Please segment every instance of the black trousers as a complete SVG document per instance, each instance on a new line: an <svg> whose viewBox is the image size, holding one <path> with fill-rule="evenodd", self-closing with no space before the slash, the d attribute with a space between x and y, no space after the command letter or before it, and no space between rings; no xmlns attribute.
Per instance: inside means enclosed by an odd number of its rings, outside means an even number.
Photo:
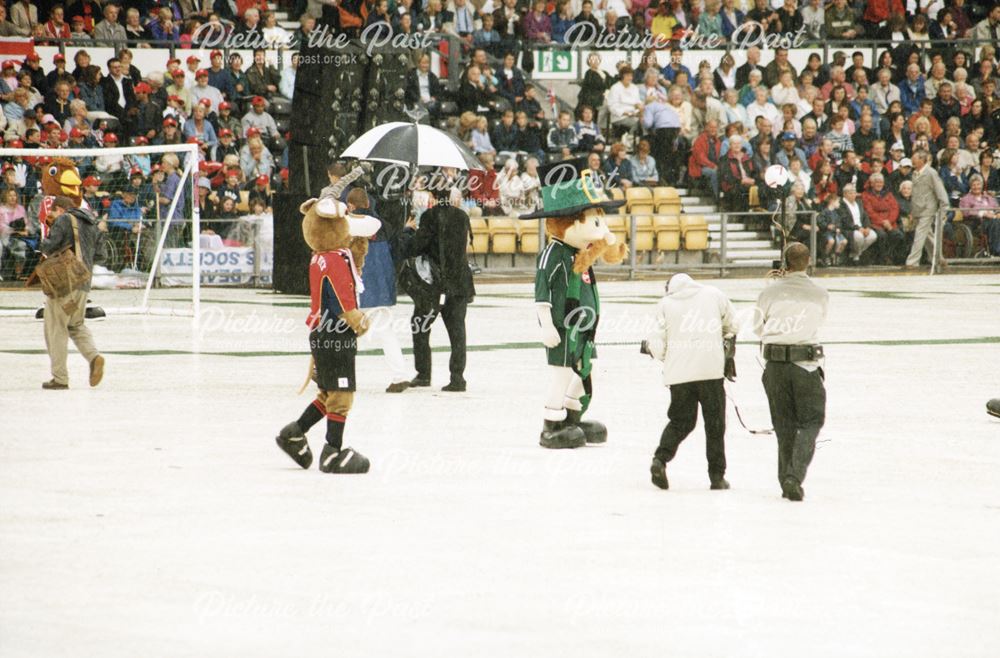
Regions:
<svg viewBox="0 0 1000 658"><path fill-rule="evenodd" d="M878 238L873 248L877 250L876 254L880 264L902 264L905 260L908 251L904 251L906 239L902 231L898 229L887 231L878 228L874 228Z"/></svg>
<svg viewBox="0 0 1000 658"><path fill-rule="evenodd" d="M411 322L411 330L415 363L418 378L430 380L431 376L431 367L432 361L430 343L430 330L439 315L443 318L451 348L449 366L452 383L464 381L464 372L466 365L466 332L465 319L468 300L463 298L446 297L444 305L438 308L423 300L415 304Z"/></svg>
<svg viewBox="0 0 1000 658"><path fill-rule="evenodd" d="M822 368L808 371L792 363L768 361L762 379L769 403L771 417L778 443L778 478L780 483L790 478L801 484L806 477L806 473L814 454L817 437L825 421L826 395Z"/></svg>
<svg viewBox="0 0 1000 658"><path fill-rule="evenodd" d="M658 128L652 131L652 147L651 151L657 166L661 181L676 182L676 171L677 164L673 156L674 144L680 128Z"/></svg>
<svg viewBox="0 0 1000 658"><path fill-rule="evenodd" d="M697 421L697 411L700 403L706 434L706 453L710 475L724 475L726 467L724 436L725 432L725 393L723 379L690 382L670 385L671 401L668 411L669 422L663 431L655 457L666 463L673 459L680 444L694 429Z"/></svg>

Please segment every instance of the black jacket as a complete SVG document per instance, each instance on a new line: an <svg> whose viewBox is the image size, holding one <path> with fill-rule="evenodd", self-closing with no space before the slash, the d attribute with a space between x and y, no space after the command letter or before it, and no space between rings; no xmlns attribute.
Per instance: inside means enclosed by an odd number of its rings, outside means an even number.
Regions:
<svg viewBox="0 0 1000 658"><path fill-rule="evenodd" d="M843 200L842 200L838 210L841 218L841 231L846 235L852 235L854 230L856 230L853 216ZM862 203L860 195L857 196L856 201L859 210L862 228L871 228L870 219L866 212Z"/></svg>
<svg viewBox="0 0 1000 658"><path fill-rule="evenodd" d="M109 76L101 79L105 103L105 110L123 122L126 118L126 110L119 105L119 90L112 78ZM135 98L132 80L128 75L123 75L122 82L122 86L125 96L125 103L128 108L135 104Z"/></svg>
<svg viewBox="0 0 1000 658"><path fill-rule="evenodd" d="M40 248L41 252L47 256L57 253L69 246L75 253L75 245L71 215L76 217L77 221L81 252L81 257L88 269L92 270L95 263L100 264L105 261L104 244L104 234L99 230L95 216L88 210L80 208L73 208L61 215L51 224L48 237L41 241Z"/></svg>
<svg viewBox="0 0 1000 658"><path fill-rule="evenodd" d="M406 95L405 99L408 105L417 105L420 101L420 91L418 77L416 68L408 73L407 80ZM429 92L431 97L441 101L441 86L437 75L429 71L428 74Z"/></svg>
<svg viewBox="0 0 1000 658"><path fill-rule="evenodd" d="M419 230L405 229L399 238L398 249L403 259L424 255L439 267L443 280L438 285L447 296L470 301L474 298L475 292L471 270L469 266L466 254L471 229L468 215L463 210L444 203L427 210L421 216Z"/></svg>

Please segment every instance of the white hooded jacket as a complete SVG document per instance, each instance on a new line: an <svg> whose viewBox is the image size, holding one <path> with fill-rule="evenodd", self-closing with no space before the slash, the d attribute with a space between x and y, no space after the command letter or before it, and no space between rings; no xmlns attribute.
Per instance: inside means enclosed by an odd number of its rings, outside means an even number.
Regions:
<svg viewBox="0 0 1000 658"><path fill-rule="evenodd" d="M735 335L738 331L735 309L724 293L716 288L697 283L686 274L676 274L670 280L667 293L659 302L657 308L657 328L646 340L652 356L663 363L663 377L665 385L724 378L724 360L723 335Z"/></svg>

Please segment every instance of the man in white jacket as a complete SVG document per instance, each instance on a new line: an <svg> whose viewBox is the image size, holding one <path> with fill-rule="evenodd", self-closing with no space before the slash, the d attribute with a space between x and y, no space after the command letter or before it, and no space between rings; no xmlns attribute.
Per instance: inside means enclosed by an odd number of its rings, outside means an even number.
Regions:
<svg viewBox="0 0 1000 658"><path fill-rule="evenodd" d="M715 288L697 283L686 274L676 274L670 279L667 292L657 306L657 329L647 338L646 347L652 357L663 362L663 383L670 387L671 401L668 413L669 421L662 434L650 468L653 484L662 489L669 489L665 466L675 456L678 446L695 429L698 407L700 403L706 434L706 450L711 490L729 489L729 485L724 476L726 468L724 439L725 429L725 392L723 382L726 360L723 336L735 336L738 331L734 308L724 293Z"/></svg>

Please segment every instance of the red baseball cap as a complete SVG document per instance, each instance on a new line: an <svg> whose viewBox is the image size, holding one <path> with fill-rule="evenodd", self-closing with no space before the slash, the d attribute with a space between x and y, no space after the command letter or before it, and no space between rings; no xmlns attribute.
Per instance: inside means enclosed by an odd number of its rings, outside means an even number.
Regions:
<svg viewBox="0 0 1000 658"><path fill-rule="evenodd" d="M232 137L233 135L232 131L224 128L224 129L220 130L219 135L219 137Z"/></svg>
<svg viewBox="0 0 1000 658"><path fill-rule="evenodd" d="M180 96L175 95L172 95L168 96L168 102L175 102L182 103L183 101Z"/></svg>
<svg viewBox="0 0 1000 658"><path fill-rule="evenodd" d="M284 180L288 180L289 176L289 169L287 168L282 168L280 172L280 177Z"/></svg>
<svg viewBox="0 0 1000 658"><path fill-rule="evenodd" d="M200 145L201 141L197 136L191 135L193 136L188 137L186 141L188 143L196 143Z"/></svg>
<svg viewBox="0 0 1000 658"><path fill-rule="evenodd" d="M78 15L72 17L71 21L75 23L76 22L84 23L84 19L83 16Z"/></svg>
<svg viewBox="0 0 1000 658"><path fill-rule="evenodd" d="M101 179L97 177L92 175L87 177L83 179L82 184L84 186L101 186Z"/></svg>
<svg viewBox="0 0 1000 658"><path fill-rule="evenodd" d="M56 53L53 57L53 63L61 61L65 62L66 58L64 54L60 53Z"/></svg>
<svg viewBox="0 0 1000 658"><path fill-rule="evenodd" d="M199 78L204 77L208 77L209 73L206 69L198 69L195 75L196 79Z"/></svg>
<svg viewBox="0 0 1000 658"><path fill-rule="evenodd" d="M161 170L161 166L158 164L153 164L151 167L151 173L156 172Z"/></svg>
<svg viewBox="0 0 1000 658"><path fill-rule="evenodd" d="M143 176L143 173L140 167L132 167L129 173L130 177L139 176Z"/></svg>
<svg viewBox="0 0 1000 658"><path fill-rule="evenodd" d="M118 136L113 133L108 133L104 135L104 140L105 144L114 143L118 143Z"/></svg>
<svg viewBox="0 0 1000 658"><path fill-rule="evenodd" d="M246 136L249 137L254 136L258 136L261 134L259 129L255 127L250 127L246 132Z"/></svg>
<svg viewBox="0 0 1000 658"><path fill-rule="evenodd" d="M198 104L209 108L211 107L211 100L207 98L203 98L198 101Z"/></svg>
<svg viewBox="0 0 1000 658"><path fill-rule="evenodd" d="M269 177L266 175L259 175L256 179L255 181L257 185L265 185L269 183Z"/></svg>
<svg viewBox="0 0 1000 658"><path fill-rule="evenodd" d="M142 136L138 136L133 139L133 143L136 145L145 145L149 143L148 137Z"/></svg>
<svg viewBox="0 0 1000 658"><path fill-rule="evenodd" d="M70 138L80 138L84 137L84 133L75 127L71 129L69 134Z"/></svg>
<svg viewBox="0 0 1000 658"><path fill-rule="evenodd" d="M146 82L141 82L134 86L134 92L138 94L141 93L147 94L152 93L152 89Z"/></svg>
<svg viewBox="0 0 1000 658"><path fill-rule="evenodd" d="M212 50L210 54L210 59L213 59L218 56L218 57L222 57L223 55L222 51L218 50Z"/></svg>
<svg viewBox="0 0 1000 658"><path fill-rule="evenodd" d="M177 126L177 123L175 119L171 117L168 117L164 119L163 124L164 127L171 126Z"/></svg>
<svg viewBox="0 0 1000 658"><path fill-rule="evenodd" d="M26 61L33 61L37 62L41 59L37 52L33 52L29 54L28 54L26 58Z"/></svg>
<svg viewBox="0 0 1000 658"><path fill-rule="evenodd" d="M169 58L167 62L167 66L169 66L174 63L180 64L181 60L178 58Z"/></svg>
<svg viewBox="0 0 1000 658"><path fill-rule="evenodd" d="M17 64L17 62L13 60L4 60L2 64L2 69L12 68L16 68Z"/></svg>
<svg viewBox="0 0 1000 658"><path fill-rule="evenodd" d="M254 96L251 101L252 106L253 105L264 105L266 104L266 100L261 96Z"/></svg>
<svg viewBox="0 0 1000 658"><path fill-rule="evenodd" d="M231 104L225 101L223 101L218 106L219 110L231 109Z"/></svg>
<svg viewBox="0 0 1000 658"><path fill-rule="evenodd" d="M66 132L58 129L50 131L49 135L50 139L52 135L57 135L60 142L65 142L68 140L68 136Z"/></svg>
<svg viewBox="0 0 1000 658"><path fill-rule="evenodd" d="M200 62L200 58L194 55L190 55L186 60L188 64Z"/></svg>
<svg viewBox="0 0 1000 658"><path fill-rule="evenodd" d="M12 148L23 148L23 144L22 140L18 139L14 139L8 144Z"/></svg>
<svg viewBox="0 0 1000 658"><path fill-rule="evenodd" d="M181 77L181 78L185 77L185 72L181 69L177 69L172 72L172 77L176 78Z"/></svg>

